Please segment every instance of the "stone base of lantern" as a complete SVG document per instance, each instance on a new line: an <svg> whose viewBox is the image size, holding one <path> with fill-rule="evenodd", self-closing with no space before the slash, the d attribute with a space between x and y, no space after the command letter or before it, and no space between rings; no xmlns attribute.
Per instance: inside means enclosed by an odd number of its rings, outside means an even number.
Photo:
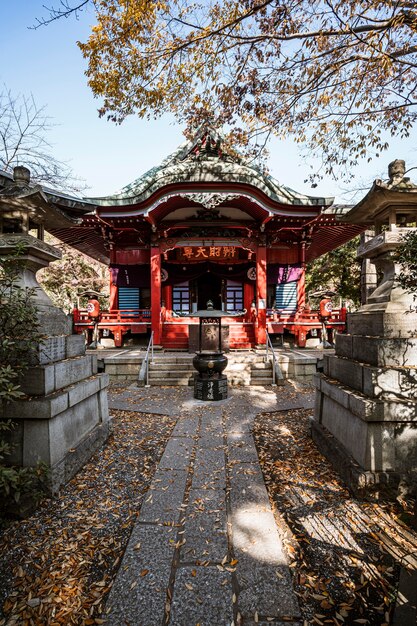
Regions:
<svg viewBox="0 0 417 626"><path fill-rule="evenodd" d="M310 422L311 436L320 451L331 463L345 483L353 493L359 497L363 497L371 493L384 493L384 495L391 495L396 496L401 476L399 472L387 470L372 471L364 469L355 459L347 448L334 435L311 417Z"/></svg>
<svg viewBox="0 0 417 626"><path fill-rule="evenodd" d="M348 334L336 336L335 355L324 355L323 374L315 374L316 400L314 419L311 425L313 438L321 451L331 460L349 487L358 492L395 488L400 479L417 474L417 315L410 311L400 312L393 316L384 312L370 312L366 310L348 316Z"/></svg>
<svg viewBox="0 0 417 626"><path fill-rule="evenodd" d="M197 374L194 379L194 398L199 400L208 401L218 401L227 399L228 395L228 390L227 375L221 375L218 377L203 377Z"/></svg>
<svg viewBox="0 0 417 626"><path fill-rule="evenodd" d="M17 400L0 408L0 419L12 419L16 425L12 433L13 452L7 459L8 463L23 467L35 467L40 461L48 467L48 490L53 494L75 474L91 456L106 440L109 434L110 425L107 398L108 374L97 374L97 355L85 354L84 337L71 335L51 338L45 341L46 345L41 344L36 362L21 379L21 390L27 394L26 398Z"/></svg>

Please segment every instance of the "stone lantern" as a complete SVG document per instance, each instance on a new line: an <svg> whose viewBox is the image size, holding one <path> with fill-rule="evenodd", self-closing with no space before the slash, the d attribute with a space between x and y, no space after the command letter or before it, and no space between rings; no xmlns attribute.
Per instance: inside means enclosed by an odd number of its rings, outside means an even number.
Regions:
<svg viewBox="0 0 417 626"><path fill-rule="evenodd" d="M376 181L369 192L342 220L374 227L374 235L362 240L358 250L358 258L373 263L381 276L379 283L358 311L347 315L347 333L336 335L335 355L324 355L324 373L316 376L316 406L312 429L313 437L322 451L333 461L348 484L357 491L380 488L381 484L396 486L400 480L417 474L417 316L414 296L403 289L396 280L400 269L395 257L396 251L405 233L415 229L417 221L417 187L405 175L405 162L398 159L389 165L389 182Z"/></svg>
<svg viewBox="0 0 417 626"><path fill-rule="evenodd" d="M54 206L52 194L47 195L39 185L31 185L29 169L17 166L13 178L0 192L0 258L15 260L17 247L20 251L16 263L16 288L30 289L33 295L31 300L37 311L41 341L31 353L31 367L20 376L19 385L24 397L5 403L0 401L0 420L12 419L17 425L13 437L13 450L5 461L16 466L30 467L42 462L49 468L50 491L55 492L71 477L107 438L110 426L107 400L108 374L97 374L97 357L85 353L84 336L72 334L72 322L48 297L36 280L38 270L61 258L61 252L43 241L44 227L63 228L79 223L78 219Z"/></svg>
<svg viewBox="0 0 417 626"><path fill-rule="evenodd" d="M41 269L48 266L52 262L60 259L62 255L59 250L43 241L45 222L50 226L57 224L61 226L74 223L50 205L40 186L30 186L30 171L22 165L14 168L13 181L0 192L0 256L4 258L14 255L18 245L21 250L19 257L19 274L15 282L18 287L31 289L33 293L32 300L42 321L42 330L44 334L55 335L71 333L71 324L67 317L61 310L54 306L50 299L37 282L36 273ZM33 232L36 236L29 234Z"/></svg>

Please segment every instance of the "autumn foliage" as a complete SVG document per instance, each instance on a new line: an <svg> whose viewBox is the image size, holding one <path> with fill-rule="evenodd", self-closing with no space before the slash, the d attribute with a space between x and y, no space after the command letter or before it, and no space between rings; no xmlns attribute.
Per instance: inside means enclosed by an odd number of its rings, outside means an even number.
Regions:
<svg viewBox="0 0 417 626"><path fill-rule="evenodd" d="M416 2L345 0L312 1L308 0L219 0L199 1L95 0L96 23L87 41L78 45L88 62L87 75L92 92L104 101L100 113L119 123L133 112L145 118L171 112L190 126L207 120L228 127L243 145L255 139L259 148L271 133L281 137L289 136L323 158L322 174L332 174L341 166L347 170L362 157L371 158L387 148L386 135L407 137L416 118L416 39L417 19Z"/></svg>

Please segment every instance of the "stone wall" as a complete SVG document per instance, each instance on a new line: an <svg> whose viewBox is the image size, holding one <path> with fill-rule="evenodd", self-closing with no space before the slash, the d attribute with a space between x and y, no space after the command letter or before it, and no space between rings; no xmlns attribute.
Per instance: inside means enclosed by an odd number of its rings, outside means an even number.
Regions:
<svg viewBox="0 0 417 626"><path fill-rule="evenodd" d="M34 359L34 364L21 379L21 390L28 396L0 408L0 418L5 419L13 419L17 424L17 429L13 433L14 450L7 462L26 467L35 466L39 462L45 463L50 469L50 489L54 493L76 473L88 459L105 441L109 433L110 425L107 398L108 374L97 374L97 355L85 355L84 337L76 335L47 338L39 347Z"/></svg>

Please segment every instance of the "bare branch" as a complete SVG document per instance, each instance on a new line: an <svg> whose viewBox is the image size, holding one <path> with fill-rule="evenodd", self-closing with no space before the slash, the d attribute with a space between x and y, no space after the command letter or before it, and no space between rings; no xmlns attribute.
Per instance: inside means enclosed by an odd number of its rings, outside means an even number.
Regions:
<svg viewBox="0 0 417 626"><path fill-rule="evenodd" d="M13 96L10 91L5 88L0 93L0 169L10 173L16 165L24 165L30 169L33 181L60 189L78 191L85 188L85 184L74 176L69 165L53 157L51 146L47 139L47 135L54 125L51 119L46 113L45 107L38 107L32 95L28 97L24 95Z"/></svg>
<svg viewBox="0 0 417 626"><path fill-rule="evenodd" d="M62 18L67 18L74 15L77 20L78 18L78 13L82 11L90 2L90 0L85 0L78 2L75 6L71 6L67 0L61 0L60 5L58 8L43 6L44 9L49 12L49 18L36 18L36 23L28 28L35 30L42 26L46 26L53 22Z"/></svg>

